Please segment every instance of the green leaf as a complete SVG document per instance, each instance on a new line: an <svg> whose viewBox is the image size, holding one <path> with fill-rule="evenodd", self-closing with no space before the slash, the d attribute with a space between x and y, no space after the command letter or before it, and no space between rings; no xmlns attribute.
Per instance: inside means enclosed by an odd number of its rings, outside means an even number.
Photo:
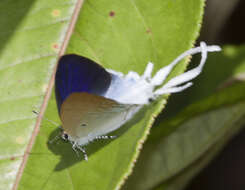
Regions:
<svg viewBox="0 0 245 190"><path fill-rule="evenodd" d="M32 112L32 110L39 110L46 92L50 77L58 57L59 47L63 41L71 18L74 7L74 1L69 0L57 0L54 2L43 0L36 1L30 0L23 1L19 0L2 0L0 3L0 23L1 27L0 36L1 41L0 46L0 88L1 92L0 97L0 146L1 150L0 157L0 189L11 189L15 182L17 173L23 160L23 156L30 141L36 120L36 116ZM61 14L56 14L58 12Z"/></svg>
<svg viewBox="0 0 245 190"><path fill-rule="evenodd" d="M0 4L1 15L0 23L5 26L6 19L10 24L0 34L0 38L4 41L0 54L1 81L0 88L2 87L0 116L2 140L2 146L0 170L1 179L0 188L9 189L14 185L19 166L25 171L18 170L21 178L18 189L112 189L119 188L130 173L155 116L159 113L167 100L163 99L146 107L131 121L115 133L120 137L112 141L96 142L87 146L89 161L85 163L82 156L78 157L72 149L70 144L59 141L52 143L47 143L58 134L58 128L44 119L31 152L29 149L34 141L38 127L33 131L36 119L31 110L39 110L42 103L47 86L49 80L59 53L68 32L70 24L75 21L71 19L75 8L79 8L76 0L61 0L55 1L39 0L27 2L8 0L3 0ZM155 63L155 72L160 68L168 64L181 53L185 50L191 48L198 34L201 20L204 2L203 0L169 0L163 1L159 0L152 2L145 0L110 1L100 0L89 0L85 1L66 51L66 53L76 53L93 59L105 67L126 73L130 70L136 71L142 74L149 60ZM60 123L56 108L54 96L52 94L45 116L51 120ZM186 67L187 59L174 69L170 77L182 73ZM27 165L22 161L28 157ZM10 11L11 17L6 17ZM17 146L16 142L22 144Z"/></svg>
<svg viewBox="0 0 245 190"><path fill-rule="evenodd" d="M245 83L241 77L245 70L245 59L244 55L245 51L245 46L239 47L226 46L221 54L210 54L209 58L203 73L195 82L196 86L191 89L187 92L185 98L193 101L185 107L178 113L179 106L173 105L172 112L175 108L176 115L169 116L164 120L159 120L153 128L152 132L143 150L132 175L127 182L125 189L149 189L155 187L162 182L161 189L177 189L181 187L214 156L216 152L210 152L211 156L203 163L196 163L201 166L192 167L195 163L197 159L202 159L202 156L206 154L208 150L212 149L217 143L223 146L226 141L223 142L224 139L228 139L240 129L244 123L244 117ZM226 83L231 79L237 79L232 82ZM189 166L191 171L184 171ZM227 70L231 70L228 74L224 74ZM206 96L202 95L205 91ZM238 124L241 120L243 123ZM221 72L213 72L218 70ZM208 86L212 87L209 90Z"/></svg>
<svg viewBox="0 0 245 190"><path fill-rule="evenodd" d="M205 167L224 147L234 135L235 134L240 131L244 125L245 121L245 119L244 115L240 118L238 117L236 120L232 119L230 119L234 121L227 124L231 125L230 129L226 131L225 135L221 138L210 148L199 158L186 168L180 172L175 176L166 181L165 181L153 189L158 190L168 189L175 190L180 190L184 188L190 181L193 177L199 173L201 169ZM245 103L243 102L228 107L228 110L226 107L211 111L211 114L222 114L225 112L232 112L241 110L244 114L244 110Z"/></svg>

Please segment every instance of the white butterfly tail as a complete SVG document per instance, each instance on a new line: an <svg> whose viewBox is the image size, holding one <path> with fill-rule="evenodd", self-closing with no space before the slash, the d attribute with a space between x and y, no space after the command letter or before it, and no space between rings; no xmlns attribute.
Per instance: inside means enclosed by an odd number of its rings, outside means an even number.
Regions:
<svg viewBox="0 0 245 190"><path fill-rule="evenodd" d="M177 87L177 86L189 81L193 79L198 76L201 72L206 61L207 57L207 52L212 52L219 51L222 49L218 46L208 46L203 42L201 42L200 47L197 47L189 50L183 53L173 61L170 65L159 70L153 78L151 82L155 85L160 85L166 78L176 64L185 57L187 56L196 54L201 52L201 59L200 63L197 67L182 74L172 79L160 88L155 91L154 94L156 95L160 95L170 93L178 92L182 91L192 85L192 83L188 83L185 85Z"/></svg>

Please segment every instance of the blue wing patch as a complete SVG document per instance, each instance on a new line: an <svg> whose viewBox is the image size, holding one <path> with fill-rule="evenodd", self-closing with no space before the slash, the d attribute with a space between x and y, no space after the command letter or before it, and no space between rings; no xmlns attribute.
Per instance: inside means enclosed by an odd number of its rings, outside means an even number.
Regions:
<svg viewBox="0 0 245 190"><path fill-rule="evenodd" d="M109 87L111 82L111 76L103 67L91 60L87 58L73 54L69 54L61 57L58 63L58 66L55 78L55 86L56 100L59 112L60 114L60 108L65 99L71 94L75 92L85 92L102 96L105 94Z"/></svg>

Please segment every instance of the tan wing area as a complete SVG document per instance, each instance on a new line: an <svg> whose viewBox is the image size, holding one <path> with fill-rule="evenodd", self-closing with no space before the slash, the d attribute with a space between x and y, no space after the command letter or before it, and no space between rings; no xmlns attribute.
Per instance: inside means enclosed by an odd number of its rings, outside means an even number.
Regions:
<svg viewBox="0 0 245 190"><path fill-rule="evenodd" d="M94 136L98 135L102 135L114 130L124 123L127 116L127 110L130 109L130 105L119 104L113 100L109 99L99 96L87 93L73 93L62 103L60 115L64 130L70 135L74 138L85 138L90 135Z"/></svg>

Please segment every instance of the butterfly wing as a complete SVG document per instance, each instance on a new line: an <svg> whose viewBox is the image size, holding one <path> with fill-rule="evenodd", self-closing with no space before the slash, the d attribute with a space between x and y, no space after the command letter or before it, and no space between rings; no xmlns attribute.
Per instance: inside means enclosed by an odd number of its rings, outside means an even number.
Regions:
<svg viewBox="0 0 245 190"><path fill-rule="evenodd" d="M111 75L102 67L93 61L84 57L73 54L69 54L62 57L59 61L57 70L55 78L55 87L56 99L59 112L60 114L60 109L62 104L68 96L75 92L85 92L102 96L105 94L109 87L111 82Z"/></svg>
<svg viewBox="0 0 245 190"><path fill-rule="evenodd" d="M115 130L125 123L132 115L133 107L135 105L120 104L110 99L105 98L101 96L96 95L87 93L73 93L65 100L61 107L61 112L60 114L64 129L71 137L77 141L82 145L87 143L92 140L97 136L103 135Z"/></svg>

